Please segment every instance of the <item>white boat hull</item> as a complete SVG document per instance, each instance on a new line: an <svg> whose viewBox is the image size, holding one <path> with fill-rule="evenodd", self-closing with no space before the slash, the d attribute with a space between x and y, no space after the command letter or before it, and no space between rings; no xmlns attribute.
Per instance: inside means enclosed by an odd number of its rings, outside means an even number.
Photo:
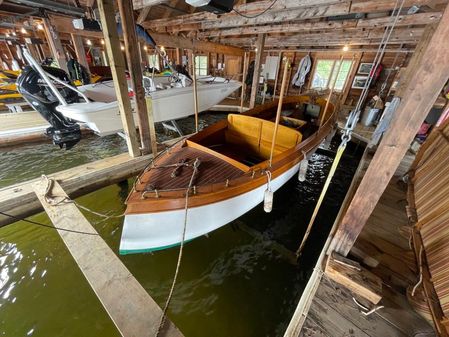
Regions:
<svg viewBox="0 0 449 337"><path fill-rule="evenodd" d="M112 100L115 96L114 86L102 84L95 84L82 87L79 87L84 94L98 103L105 102L109 102L107 108L95 109L97 108L76 110L77 106L74 104L74 108L59 106L57 108L63 115L79 122L86 123L88 127L100 136L104 136L116 133L123 129L118 103ZM174 88L155 92L151 94L154 122L159 122L184 118L194 114L194 100L192 87L186 87L182 88ZM198 89L199 112L204 111L209 109L224 99L241 86L241 82L231 81L227 83L199 84ZM135 123L137 123L137 115L134 111L133 115Z"/></svg>
<svg viewBox="0 0 449 337"><path fill-rule="evenodd" d="M156 251L179 245L181 241L184 225L185 209L180 210L150 213L148 214L134 214L126 215L125 217L120 246L120 254L126 254ZM189 241L215 230L234 220L249 211L263 201L264 193L267 187L267 183L257 188L248 192L226 200L203 206L189 208L187 215L187 223L185 241ZM275 191L285 184L288 180L294 176L299 169L299 163L271 181L271 189Z"/></svg>

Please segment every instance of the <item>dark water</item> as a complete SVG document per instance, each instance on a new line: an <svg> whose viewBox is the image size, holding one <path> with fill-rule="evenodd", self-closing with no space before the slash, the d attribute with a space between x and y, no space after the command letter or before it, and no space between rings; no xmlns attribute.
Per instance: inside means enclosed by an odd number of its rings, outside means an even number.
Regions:
<svg viewBox="0 0 449 337"><path fill-rule="evenodd" d="M260 205L250 212L206 237L199 238L186 245L180 276L169 312L170 317L187 337L221 337L282 336L297 303L348 187L359 158L357 149L349 147L336 174L299 265L291 262L289 250L296 250L310 217L332 161L331 153L317 153L312 158L305 183L299 183L295 177L275 193L273 213L266 214ZM0 229L0 336L7 336L72 337L79 336L106 337L119 335L56 232L22 222L18 222ZM0 152L0 187L126 151L126 143L117 136L103 138L90 138L83 141L70 151L62 151L51 145L36 145ZM172 279L178 252L176 248L150 254L128 255L120 258L144 287L161 306L164 302ZM120 214L124 209L123 203L128 191L124 184L107 187L78 199L80 203L103 213ZM85 215L114 251L118 251L122 219L102 220L90 214ZM208 125L225 115L202 115L202 126ZM186 134L193 125L192 118L180 123ZM50 222L44 213L32 217L33 221Z"/></svg>

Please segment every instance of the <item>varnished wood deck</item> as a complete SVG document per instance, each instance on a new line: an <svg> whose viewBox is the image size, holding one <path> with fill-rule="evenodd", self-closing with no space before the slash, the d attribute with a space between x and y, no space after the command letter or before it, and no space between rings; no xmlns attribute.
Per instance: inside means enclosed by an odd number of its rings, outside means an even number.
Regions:
<svg viewBox="0 0 449 337"><path fill-rule="evenodd" d="M405 186L398 181L407 171L414 157L408 154L404 159L350 253L352 259L360 261L374 273L381 277L383 281L383 296L381 304L385 307L368 316L364 316L352 298L356 296L344 287L327 278L325 274L315 286L316 291L312 298L308 314L302 313L303 324L301 330L285 336L297 336L306 337L317 336L334 337L351 336L374 337L407 336L425 337L435 336L433 327L412 309L405 296L406 286L417 283L417 276L413 253L410 249L406 236L401 234L407 231L408 221L405 210L405 201L406 193ZM297 311L295 315L297 320L302 321Z"/></svg>

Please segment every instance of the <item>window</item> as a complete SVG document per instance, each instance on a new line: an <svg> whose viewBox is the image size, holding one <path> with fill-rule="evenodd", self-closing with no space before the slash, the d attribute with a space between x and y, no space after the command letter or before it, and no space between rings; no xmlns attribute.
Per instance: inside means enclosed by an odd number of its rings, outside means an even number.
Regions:
<svg viewBox="0 0 449 337"><path fill-rule="evenodd" d="M195 67L196 75L200 76L207 75L208 75L208 57L199 55L200 56L195 56Z"/></svg>
<svg viewBox="0 0 449 337"><path fill-rule="evenodd" d="M159 59L159 55L157 54L148 54L148 64L150 68L154 68L158 70L160 70Z"/></svg>
<svg viewBox="0 0 449 337"><path fill-rule="evenodd" d="M317 61L311 84L311 89L326 89L330 88L335 80L335 84L334 91L342 91L345 85L350 71L352 66L352 60L343 60L338 76L336 73L339 67L340 61L338 60L326 60L322 59ZM337 77L336 82L335 79L336 75Z"/></svg>

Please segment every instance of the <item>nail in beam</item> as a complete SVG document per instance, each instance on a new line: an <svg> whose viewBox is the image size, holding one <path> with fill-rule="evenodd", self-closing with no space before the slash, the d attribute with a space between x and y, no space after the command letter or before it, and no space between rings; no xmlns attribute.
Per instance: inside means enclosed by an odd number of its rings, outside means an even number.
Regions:
<svg viewBox="0 0 449 337"><path fill-rule="evenodd" d="M341 222L332 243L333 249L343 255L347 255L351 249L405 154L425 118L435 102L449 76L449 45L446 40L449 35L449 6L446 6L444 13L419 63L410 78L402 97L402 101L395 114L388 130L384 136Z"/></svg>
<svg viewBox="0 0 449 337"><path fill-rule="evenodd" d="M132 158L140 155L140 152L137 140L136 130L132 114L131 104L128 94L128 87L125 75L125 64L124 57L120 48L120 41L118 37L117 28L115 17L114 5L112 0L98 0L97 2L100 14L101 23L102 23L105 45L110 65L120 112L129 153Z"/></svg>

